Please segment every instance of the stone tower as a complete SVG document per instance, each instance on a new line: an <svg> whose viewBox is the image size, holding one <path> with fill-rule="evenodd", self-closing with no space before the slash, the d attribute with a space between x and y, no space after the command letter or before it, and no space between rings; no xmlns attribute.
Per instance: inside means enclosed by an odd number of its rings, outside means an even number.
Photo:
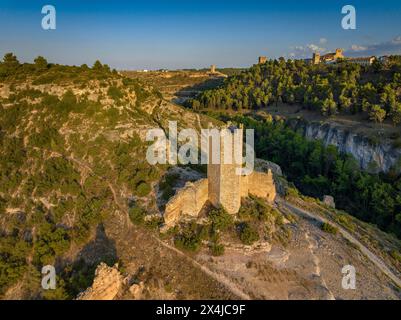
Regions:
<svg viewBox="0 0 401 320"><path fill-rule="evenodd" d="M263 64L267 62L267 57L265 56L259 56L258 60L258 64Z"/></svg>
<svg viewBox="0 0 401 320"><path fill-rule="evenodd" d="M210 73L216 73L216 64L215 66L214 64L210 66Z"/></svg>
<svg viewBox="0 0 401 320"><path fill-rule="evenodd" d="M335 59L344 58L343 51L343 49L337 48L335 53L335 57L334 57Z"/></svg>
<svg viewBox="0 0 401 320"><path fill-rule="evenodd" d="M212 145L213 141L209 137L208 172L208 198L212 205L216 207L223 207L229 214L235 214L239 211L241 204L241 176L237 171L241 169L242 165L235 162L235 151L239 152L242 158L243 140L243 127L241 126L237 132L237 139L234 139L236 128L228 124L224 131L226 133L219 135L220 143L220 163L213 163L212 158ZM227 152L231 154L231 162L226 164L225 154ZM234 143L237 142L236 148L234 148Z"/></svg>
<svg viewBox="0 0 401 320"><path fill-rule="evenodd" d="M314 54L313 52L312 63L313 64L319 64L320 62L320 54L319 52L315 52Z"/></svg>

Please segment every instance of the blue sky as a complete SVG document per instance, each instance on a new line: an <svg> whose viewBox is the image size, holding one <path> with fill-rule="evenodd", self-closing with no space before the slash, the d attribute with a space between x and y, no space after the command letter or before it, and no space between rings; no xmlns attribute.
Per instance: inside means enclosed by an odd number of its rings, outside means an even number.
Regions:
<svg viewBox="0 0 401 320"><path fill-rule="evenodd" d="M401 52L401 1L378 0L348 1L306 1L284 0L277 1L235 0L228 1L192 0L120 1L56 0L36 1L0 0L0 55L10 51L15 53L21 61L32 61L37 55L42 55L52 62L67 64L92 64L97 58L117 69L200 68L215 64L219 67L243 67L252 65L260 54L275 58L280 56L302 58L311 56L313 50L329 52L338 47L344 48L349 56L381 55ZM347 4L355 5L357 16L357 30L343 30L341 26L341 7ZM57 11L57 29L45 31L41 28L42 6L48 4L54 5Z"/></svg>

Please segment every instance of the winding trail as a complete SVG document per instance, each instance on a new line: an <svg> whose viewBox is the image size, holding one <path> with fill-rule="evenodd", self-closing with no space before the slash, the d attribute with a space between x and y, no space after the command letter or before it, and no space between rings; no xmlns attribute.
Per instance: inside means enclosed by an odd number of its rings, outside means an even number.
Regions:
<svg viewBox="0 0 401 320"><path fill-rule="evenodd" d="M252 299L249 295L244 292L234 283L229 279L223 275L215 272L211 270L194 259L188 256L184 253L176 248L164 242L155 236L153 234L152 237L156 239L160 244L169 249L186 258L191 261L193 265L199 268L204 272L223 285L231 291L232 293L245 300L250 300Z"/></svg>
<svg viewBox="0 0 401 320"><path fill-rule="evenodd" d="M316 256L315 251L317 247L316 241L310 237L309 231L305 231L305 238L308 243L308 248L312 257L314 268L315 269L313 275L317 277L320 281L322 289L324 289L325 295L325 299L328 300L335 300L334 296L327 286L327 285L321 274L320 263L320 259Z"/></svg>
<svg viewBox="0 0 401 320"><path fill-rule="evenodd" d="M296 214L306 216L314 219L320 222L325 223L335 224L342 236L352 243L357 246L364 255L373 263L401 289L401 279L396 276L387 266L380 258L371 251L364 245L341 226L325 218L311 212L305 210L283 200L280 200L279 203L283 205Z"/></svg>

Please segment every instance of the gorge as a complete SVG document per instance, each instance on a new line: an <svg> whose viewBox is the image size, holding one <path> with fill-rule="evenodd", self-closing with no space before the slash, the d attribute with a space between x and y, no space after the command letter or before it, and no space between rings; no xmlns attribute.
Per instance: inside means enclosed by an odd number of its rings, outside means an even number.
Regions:
<svg viewBox="0 0 401 320"><path fill-rule="evenodd" d="M346 127L339 123L327 121L308 121L301 119L289 119L287 122L290 127L301 134L306 138L310 140L315 139L323 140L324 145L333 145L337 147L341 153L350 153L359 163L361 168L373 172L388 172L393 168L399 171L401 162L401 147L397 146L395 142L388 138L384 139L380 139L380 142L376 142L369 137L355 132L351 129Z"/></svg>

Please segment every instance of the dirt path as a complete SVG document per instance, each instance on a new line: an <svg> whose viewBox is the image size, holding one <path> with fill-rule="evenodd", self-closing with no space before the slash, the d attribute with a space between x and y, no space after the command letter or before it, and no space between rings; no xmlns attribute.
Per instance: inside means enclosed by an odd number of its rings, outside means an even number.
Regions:
<svg viewBox="0 0 401 320"><path fill-rule="evenodd" d="M240 288L226 277L223 275L215 272L211 270L194 259L191 258L184 254L183 252L168 244L155 237L156 240L160 242L163 246L169 248L169 249L174 251L178 254L185 257L191 261L194 266L198 267L207 274L226 287L234 294L241 298L242 299L247 300L251 300L251 297L240 289Z"/></svg>
<svg viewBox="0 0 401 320"><path fill-rule="evenodd" d="M306 216L314 219L323 223L335 224L342 236L355 245L360 249L360 251L386 275L401 289L401 280L386 266L384 262L353 236L347 231L339 225L322 217L318 215L300 208L283 200L280 203L296 214Z"/></svg>
<svg viewBox="0 0 401 320"><path fill-rule="evenodd" d="M321 285L324 290L326 295L325 298L327 300L335 300L334 296L327 286L327 285L321 274L320 264L320 260L319 259L315 253L315 251L317 247L316 241L310 237L308 230L306 233L305 231L305 238L308 243L308 248L312 257L314 266L314 276L321 280L320 281Z"/></svg>

